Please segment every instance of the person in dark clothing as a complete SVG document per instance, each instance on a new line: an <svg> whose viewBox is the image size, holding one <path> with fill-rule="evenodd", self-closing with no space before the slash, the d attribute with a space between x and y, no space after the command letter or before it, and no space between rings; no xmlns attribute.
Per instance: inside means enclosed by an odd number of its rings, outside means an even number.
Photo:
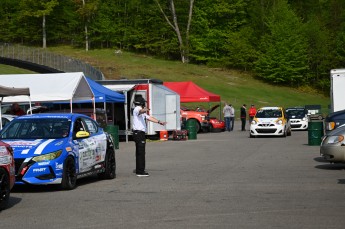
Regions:
<svg viewBox="0 0 345 229"><path fill-rule="evenodd" d="M25 115L25 113L23 109L22 110L18 103L13 103L12 105L9 113L13 115L22 116L20 115Z"/></svg>
<svg viewBox="0 0 345 229"><path fill-rule="evenodd" d="M241 126L241 130L243 131L247 130L245 129L246 121L246 114L247 116L246 111L246 104L243 104L243 105L240 110L240 116L242 124Z"/></svg>

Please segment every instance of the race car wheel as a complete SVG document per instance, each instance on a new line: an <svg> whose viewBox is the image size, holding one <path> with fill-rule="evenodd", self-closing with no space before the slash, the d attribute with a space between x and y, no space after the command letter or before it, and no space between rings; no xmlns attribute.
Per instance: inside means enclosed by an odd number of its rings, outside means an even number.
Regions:
<svg viewBox="0 0 345 229"><path fill-rule="evenodd" d="M4 209L7 205L9 200L10 194L10 180L9 176L7 172L4 168L0 168L0 211Z"/></svg>
<svg viewBox="0 0 345 229"><path fill-rule="evenodd" d="M286 137L287 135L287 131L285 127L282 137Z"/></svg>
<svg viewBox="0 0 345 229"><path fill-rule="evenodd" d="M291 136L292 132L291 127L288 129L287 136Z"/></svg>
<svg viewBox="0 0 345 229"><path fill-rule="evenodd" d="M63 169L63 173L61 186L63 189L70 190L74 189L76 187L76 183L77 179L75 162L73 157L69 156L70 157L67 157L64 163Z"/></svg>
<svg viewBox="0 0 345 229"><path fill-rule="evenodd" d="M99 178L104 179L114 179L116 176L116 164L115 153L113 149L108 149L106 154L104 168L105 166L105 171L99 174Z"/></svg>

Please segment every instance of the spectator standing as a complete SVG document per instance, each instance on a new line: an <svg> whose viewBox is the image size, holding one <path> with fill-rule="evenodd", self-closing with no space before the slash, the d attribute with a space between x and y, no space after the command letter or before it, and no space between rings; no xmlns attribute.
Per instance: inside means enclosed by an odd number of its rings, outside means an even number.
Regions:
<svg viewBox="0 0 345 229"><path fill-rule="evenodd" d="M145 158L146 150L146 131L147 129L146 120L163 125L167 124L165 123L167 122L162 122L154 117L147 114L148 109L145 107L146 101L141 97L140 97L135 100L134 105L135 103L135 107L133 111L133 139L135 143L136 147L136 168L134 172L135 172L138 177L148 177L149 175L150 174L145 171L146 162Z"/></svg>
<svg viewBox="0 0 345 229"><path fill-rule="evenodd" d="M230 128L232 132L234 128L235 114L235 109L234 108L231 104L229 105L231 109L230 116L230 124L231 128Z"/></svg>
<svg viewBox="0 0 345 229"><path fill-rule="evenodd" d="M251 104L251 106L249 110L249 124L251 124L252 120L253 122L254 116L255 116L257 111L254 105L255 104Z"/></svg>
<svg viewBox="0 0 345 229"><path fill-rule="evenodd" d="M232 111L230 106L227 104L229 103L225 103L225 105L223 109L223 114L225 122L225 130L230 132L231 130L231 119L230 121L231 111Z"/></svg>
<svg viewBox="0 0 345 229"><path fill-rule="evenodd" d="M246 104L243 104L243 105L240 110L241 126L241 130L243 131L247 130L245 129L246 121L246 115L247 117L246 110Z"/></svg>

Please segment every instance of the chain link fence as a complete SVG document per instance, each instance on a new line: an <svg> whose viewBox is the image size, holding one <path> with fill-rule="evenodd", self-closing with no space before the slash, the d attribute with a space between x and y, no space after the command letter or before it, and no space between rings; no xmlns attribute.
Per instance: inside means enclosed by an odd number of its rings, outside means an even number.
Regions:
<svg viewBox="0 0 345 229"><path fill-rule="evenodd" d="M18 45L12 45L8 43L0 43L0 57L5 58L11 60L15 60L22 61L48 67L56 70L60 72L83 72L85 76L89 77L93 80L102 80L105 78L102 72L94 67L88 64L76 59L58 54L53 53L48 51L37 48L26 47Z"/></svg>

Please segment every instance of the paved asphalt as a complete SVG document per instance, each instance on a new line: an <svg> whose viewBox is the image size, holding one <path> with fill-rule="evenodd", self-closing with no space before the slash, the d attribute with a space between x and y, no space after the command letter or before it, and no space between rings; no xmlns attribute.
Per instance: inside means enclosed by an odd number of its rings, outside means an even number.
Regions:
<svg viewBox="0 0 345 229"><path fill-rule="evenodd" d="M151 177L139 178L132 173L134 166L134 142L120 142L120 148L117 152L117 178L113 180L99 180L95 177L78 180L78 187L71 191L58 191L52 186L16 187L11 194L10 207L0 213L0 228L50 229L103 228L155 228L159 229L182 228L299 228L345 228L345 165L332 165L322 160L319 155L319 146L308 146L308 132L293 132L291 137L281 138L249 138L249 133L236 130L231 132L197 134L197 140L179 141L151 141L147 143L147 168Z"/></svg>

